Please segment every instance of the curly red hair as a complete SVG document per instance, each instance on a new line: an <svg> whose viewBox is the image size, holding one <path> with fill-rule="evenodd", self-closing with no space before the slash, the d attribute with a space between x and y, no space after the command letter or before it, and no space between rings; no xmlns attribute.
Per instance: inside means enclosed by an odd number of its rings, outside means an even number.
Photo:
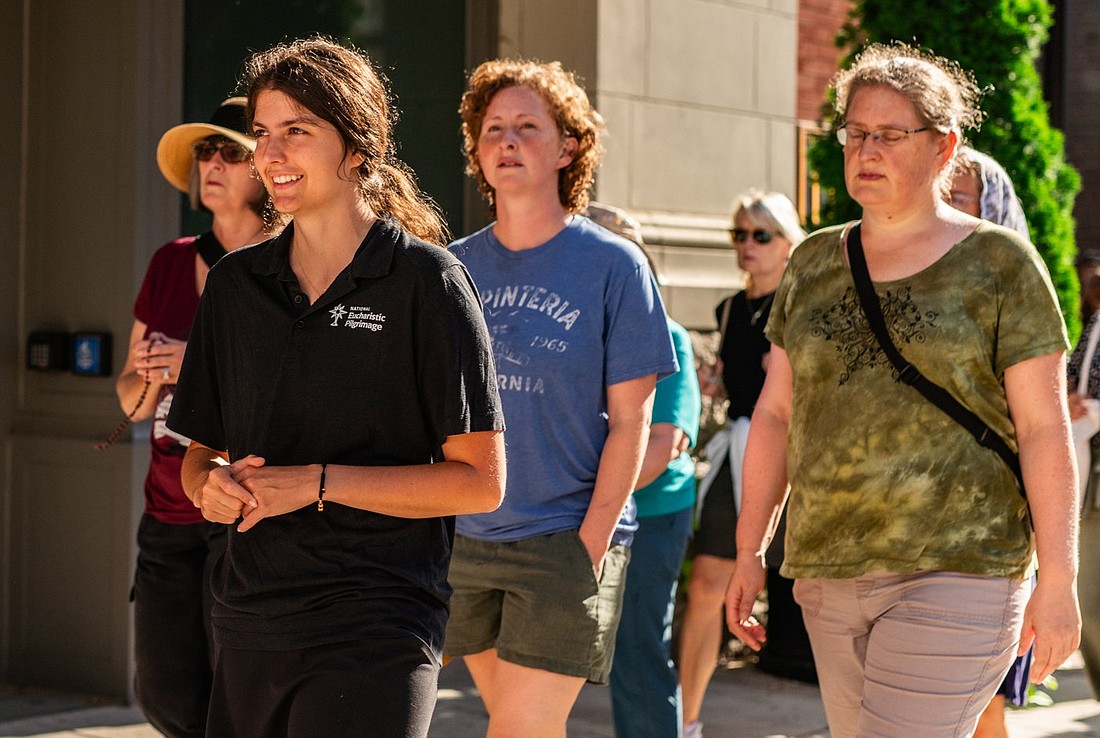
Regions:
<svg viewBox="0 0 1100 738"><path fill-rule="evenodd" d="M559 200L569 213L578 213L587 207L594 177L604 152L601 137L605 127L602 116L593 108L585 91L572 72L566 71L558 61L546 63L521 59L498 59L483 63L471 74L459 108L462 124L463 150L467 160L466 173L477 180L479 188L495 216L495 191L486 179L478 161L478 142L485 113L492 98L503 89L516 86L526 86L540 95L545 101L562 134L577 140L577 150L572 162L559 172Z"/></svg>

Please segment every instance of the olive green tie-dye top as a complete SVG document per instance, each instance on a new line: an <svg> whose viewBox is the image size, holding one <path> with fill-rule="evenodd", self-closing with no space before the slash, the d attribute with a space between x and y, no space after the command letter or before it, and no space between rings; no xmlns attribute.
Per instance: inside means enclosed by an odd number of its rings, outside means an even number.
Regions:
<svg viewBox="0 0 1100 738"><path fill-rule="evenodd" d="M787 454L791 491L783 575L793 578L851 578L874 570L898 573L935 570L1017 578L1023 576L1032 558L1031 532L1024 502L1012 473L996 453L979 445L969 433L911 387L901 383L866 322L843 253L841 226L814 233L795 250L776 295L766 335L788 353L793 375L793 400ZM906 279L874 283L890 333L900 352L934 382L946 389L1016 447L1002 382L1006 368L1027 359L1068 349L1066 332L1047 271L1033 245L1011 231L985 222L929 267Z"/></svg>

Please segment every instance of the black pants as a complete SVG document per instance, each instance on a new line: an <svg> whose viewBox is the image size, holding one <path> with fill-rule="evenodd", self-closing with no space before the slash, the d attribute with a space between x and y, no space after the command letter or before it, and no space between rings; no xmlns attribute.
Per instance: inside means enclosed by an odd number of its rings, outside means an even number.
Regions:
<svg viewBox="0 0 1100 738"><path fill-rule="evenodd" d="M132 595L135 621L136 694L145 716L154 727L169 738L200 738L206 734L206 721L212 677L213 643L210 626L211 597L210 574L212 564L226 549L226 526L212 523L181 525L164 524L147 514L142 517L138 532L139 551Z"/></svg>
<svg viewBox="0 0 1100 738"><path fill-rule="evenodd" d="M285 651L257 651L218 647L207 735L213 738L423 738L427 734L437 695L439 664L429 649L417 637L370 639Z"/></svg>

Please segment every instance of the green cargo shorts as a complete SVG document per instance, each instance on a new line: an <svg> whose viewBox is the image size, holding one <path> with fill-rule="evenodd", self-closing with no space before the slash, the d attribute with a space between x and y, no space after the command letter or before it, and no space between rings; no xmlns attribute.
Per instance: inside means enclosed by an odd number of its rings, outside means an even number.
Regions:
<svg viewBox="0 0 1100 738"><path fill-rule="evenodd" d="M456 534L449 579L454 591L444 647L447 656L473 655L494 648L501 659L524 666L586 679L603 685L609 679L630 551L624 545L613 545L605 556L602 574L598 583L588 555L576 529L510 542L481 541Z"/></svg>

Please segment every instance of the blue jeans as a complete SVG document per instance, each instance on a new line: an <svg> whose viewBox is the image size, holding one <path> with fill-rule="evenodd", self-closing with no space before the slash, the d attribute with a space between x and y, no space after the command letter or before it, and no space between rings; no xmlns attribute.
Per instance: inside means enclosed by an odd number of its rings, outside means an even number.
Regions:
<svg viewBox="0 0 1100 738"><path fill-rule="evenodd" d="M628 567L621 619L617 632L614 659L610 681L615 734L621 738L680 738L682 730L682 707L678 676L669 657L675 595L686 545L692 531L692 508L678 512L639 519L631 550L631 561Z"/></svg>

